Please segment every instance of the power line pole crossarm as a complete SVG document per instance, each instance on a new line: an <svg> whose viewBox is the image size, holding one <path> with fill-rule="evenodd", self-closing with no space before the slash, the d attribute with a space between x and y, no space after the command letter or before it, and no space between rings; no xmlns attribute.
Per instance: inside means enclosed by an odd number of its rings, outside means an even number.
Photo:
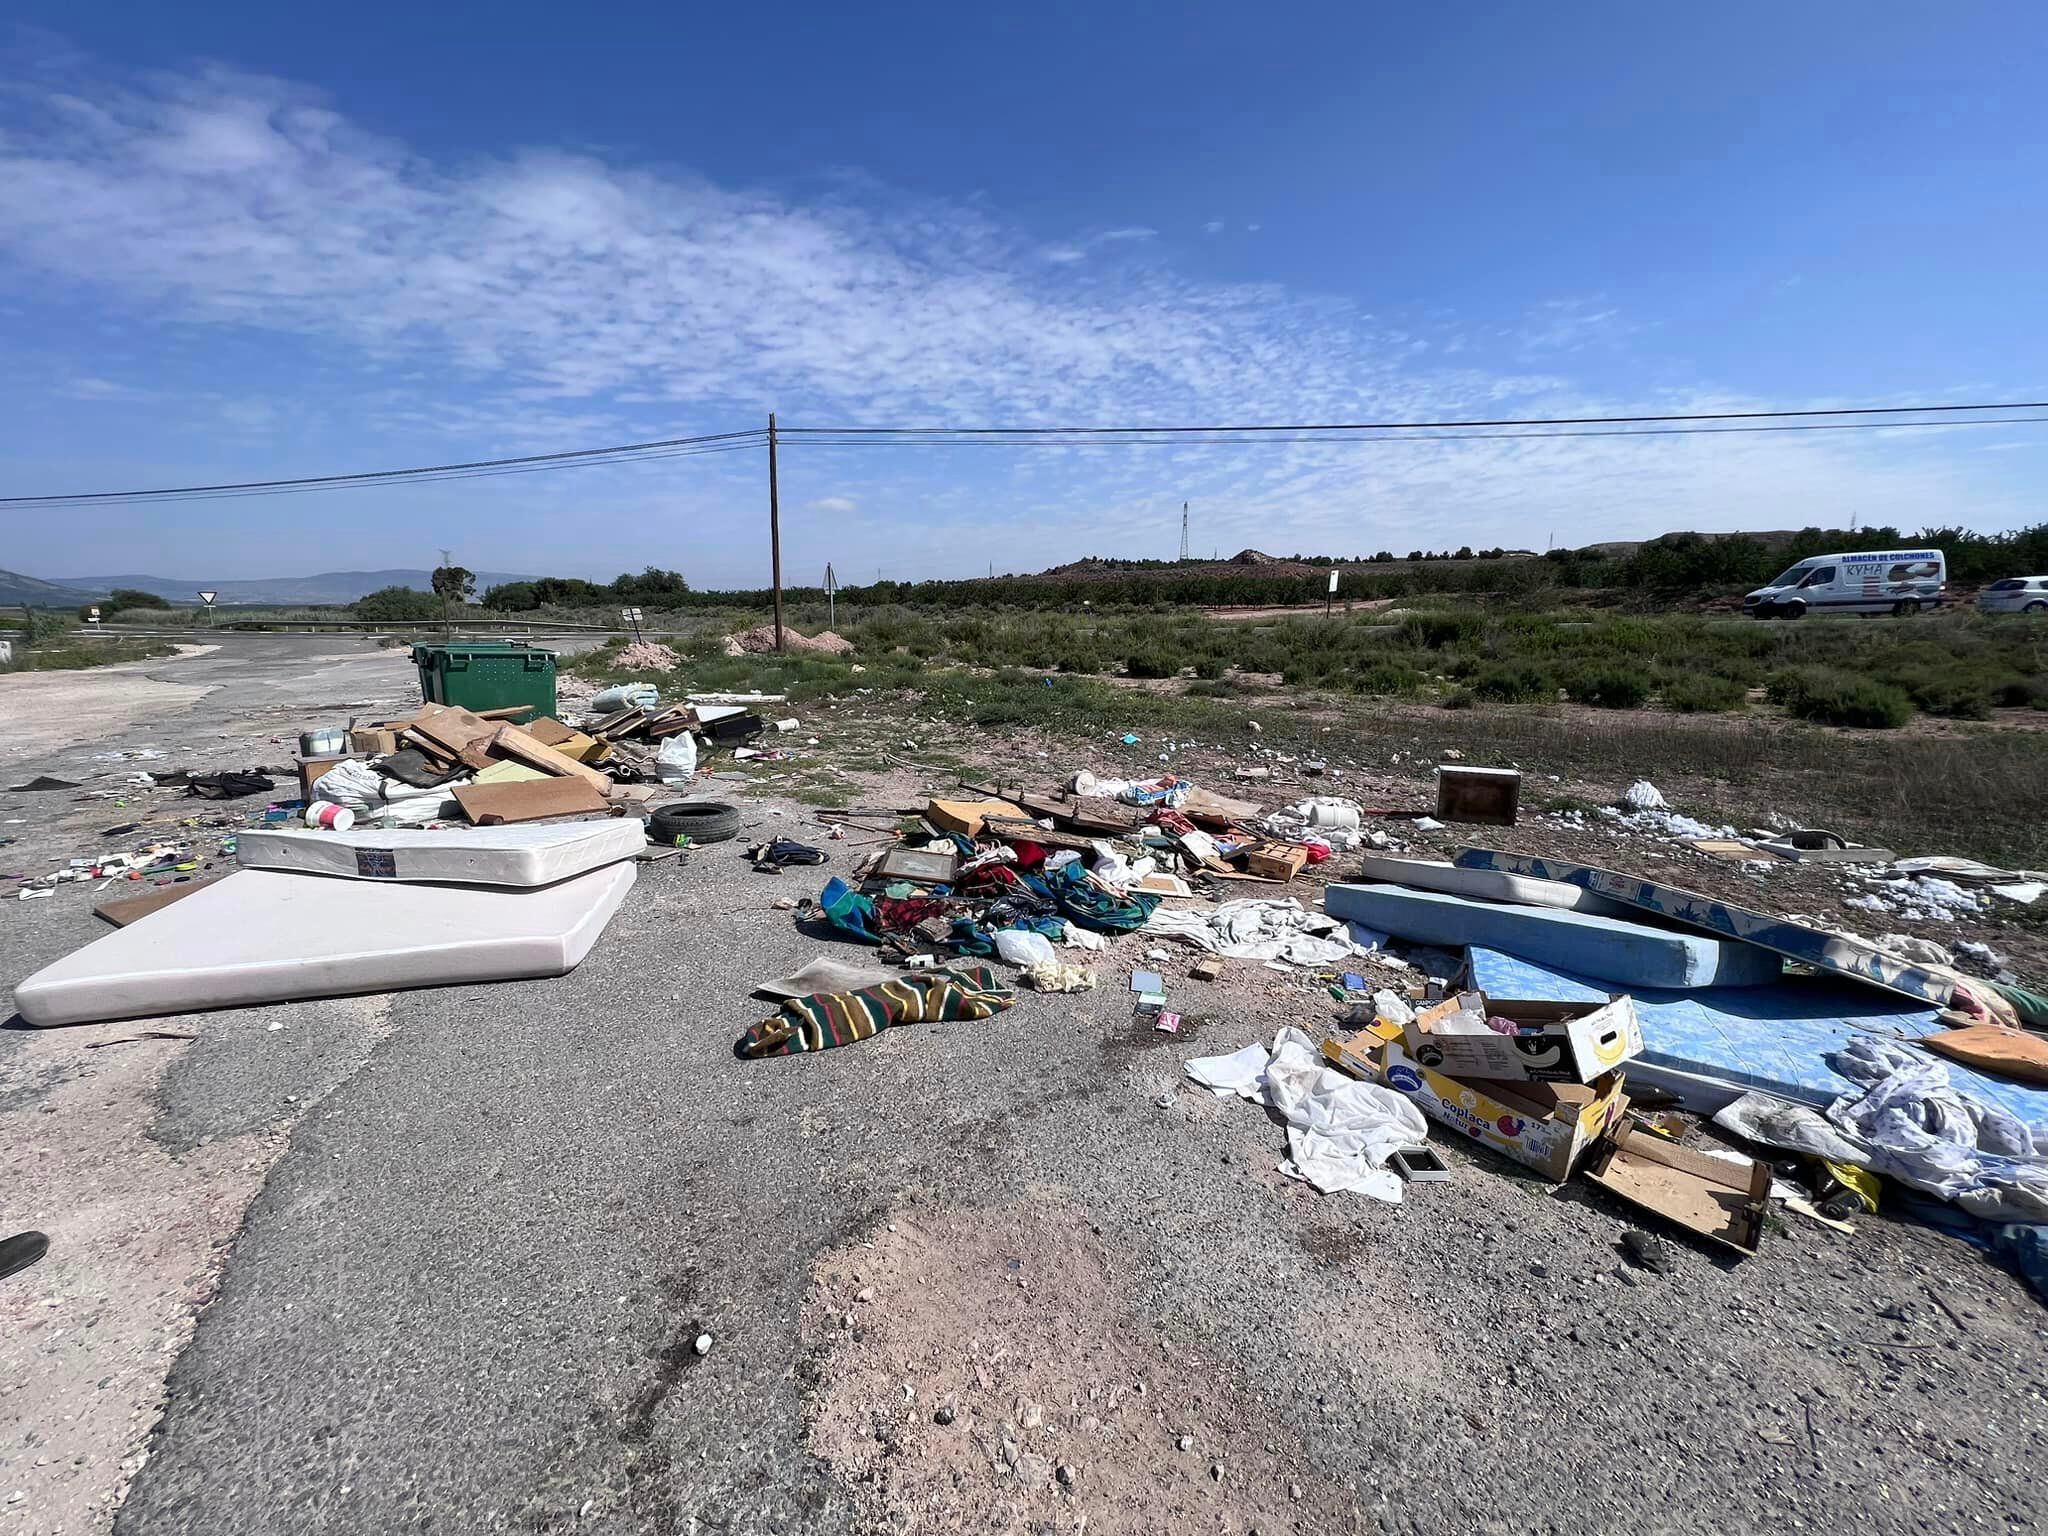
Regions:
<svg viewBox="0 0 2048 1536"><path fill-rule="evenodd" d="M774 623L776 653L785 653L784 613L779 528L779 503L777 457L777 430L775 414L771 412L768 421L767 435Z"/></svg>

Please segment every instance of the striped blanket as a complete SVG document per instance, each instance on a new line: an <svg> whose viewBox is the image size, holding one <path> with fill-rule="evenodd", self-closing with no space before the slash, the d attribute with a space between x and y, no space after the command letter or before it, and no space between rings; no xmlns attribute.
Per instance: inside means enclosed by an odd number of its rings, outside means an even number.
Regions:
<svg viewBox="0 0 2048 1536"><path fill-rule="evenodd" d="M983 966L901 977L879 985L845 993L821 994L784 1000L778 1014L750 1028L735 1047L738 1057L752 1058L813 1052L870 1038L886 1026L926 1022L985 1019L1014 1006L1015 993L997 983L993 969Z"/></svg>

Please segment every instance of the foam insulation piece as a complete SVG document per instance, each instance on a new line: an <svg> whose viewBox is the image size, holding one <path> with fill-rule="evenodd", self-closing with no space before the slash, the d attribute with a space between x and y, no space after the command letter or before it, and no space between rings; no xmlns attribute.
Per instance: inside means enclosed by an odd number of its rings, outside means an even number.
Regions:
<svg viewBox="0 0 2048 1536"><path fill-rule="evenodd" d="M647 844L644 824L636 818L567 823L439 829L354 830L342 833L307 830L246 830L238 838L237 856L241 867L371 880L532 887L548 885L637 855Z"/></svg>
<svg viewBox="0 0 2048 1536"><path fill-rule="evenodd" d="M1362 880L1510 904L1553 908L1635 919L1638 910L1568 883L1481 869L1467 869L1448 862L1368 854L1359 861Z"/></svg>
<svg viewBox="0 0 2048 1536"><path fill-rule="evenodd" d="M1539 907L1510 906L1391 885L1330 885L1323 898L1327 913L1409 941L1454 948L1478 944L1625 987L1693 988L1761 985L1780 980L1784 966L1775 954L1743 942L1656 928L1603 916Z"/></svg>
<svg viewBox="0 0 2048 1536"><path fill-rule="evenodd" d="M629 860L533 890L334 879L266 870L241 870L92 943L27 978L15 989L15 1006L27 1024L55 1026L416 987L562 975L581 962L635 881L636 865Z"/></svg>

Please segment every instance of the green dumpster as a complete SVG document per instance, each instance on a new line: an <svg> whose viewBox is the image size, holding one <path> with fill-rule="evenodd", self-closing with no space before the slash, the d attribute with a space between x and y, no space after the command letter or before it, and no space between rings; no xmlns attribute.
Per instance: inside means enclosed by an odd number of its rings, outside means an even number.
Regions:
<svg viewBox="0 0 2048 1536"><path fill-rule="evenodd" d="M521 705L551 717L556 711L556 653L514 642L482 641L413 645L411 656L417 667L424 700L479 712Z"/></svg>

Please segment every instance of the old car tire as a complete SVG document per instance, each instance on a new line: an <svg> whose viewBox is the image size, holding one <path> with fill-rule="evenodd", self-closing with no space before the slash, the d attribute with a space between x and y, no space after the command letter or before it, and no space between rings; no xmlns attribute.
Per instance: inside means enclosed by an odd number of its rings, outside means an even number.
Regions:
<svg viewBox="0 0 2048 1536"><path fill-rule="evenodd" d="M649 837L651 842L665 846L675 846L679 838L687 837L692 843L706 843L730 839L740 830L740 812L734 805L718 802L686 802L655 809L649 819Z"/></svg>

